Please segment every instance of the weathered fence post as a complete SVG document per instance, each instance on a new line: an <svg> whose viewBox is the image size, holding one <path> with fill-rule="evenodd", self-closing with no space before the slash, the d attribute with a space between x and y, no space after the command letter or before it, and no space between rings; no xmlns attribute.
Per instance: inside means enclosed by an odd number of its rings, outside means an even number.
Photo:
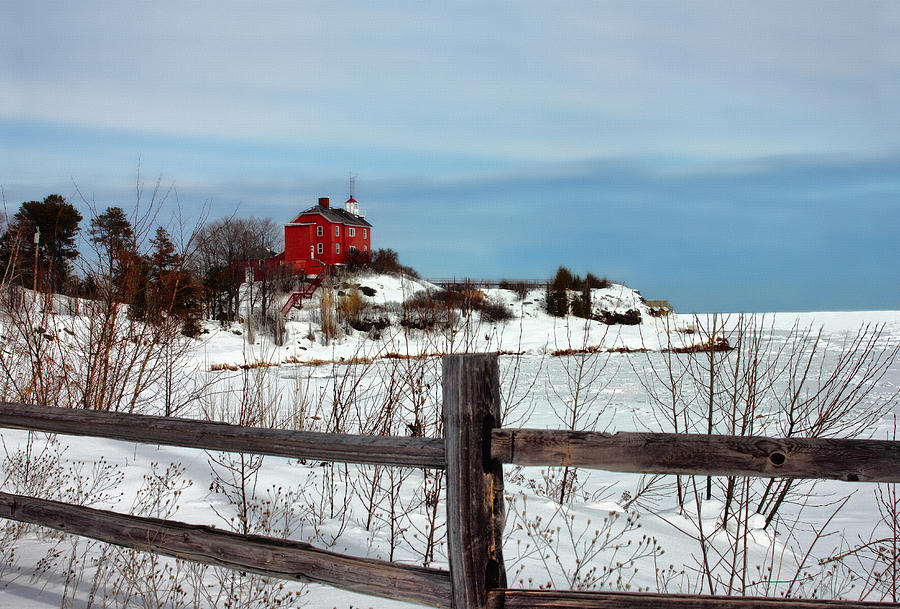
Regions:
<svg viewBox="0 0 900 609"><path fill-rule="evenodd" d="M506 588L506 577L502 554L503 529L505 522L502 464L491 459L490 447L491 429L500 425L499 370L497 354L463 354L443 356L443 397L447 484L447 535L453 605L454 609L483 609L486 605L488 588Z"/></svg>

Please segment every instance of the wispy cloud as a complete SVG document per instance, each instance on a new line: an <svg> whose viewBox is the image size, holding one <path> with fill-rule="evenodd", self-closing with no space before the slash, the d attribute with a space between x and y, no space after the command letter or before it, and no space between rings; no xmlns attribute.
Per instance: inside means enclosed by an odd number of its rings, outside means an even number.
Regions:
<svg viewBox="0 0 900 609"><path fill-rule="evenodd" d="M571 160L604 154L673 153L714 157L897 147L899 134L883 127L898 112L897 43L900 16L894 3L717 3L667 4L568 3L564 8L526 2L476 6L406 3L375 9L368 3L275 3L259 7L236 2L203 3L35 3L10 6L0 41L1 116L125 128L147 132L234 138L267 142L302 141L310 145L342 144L511 158Z"/></svg>

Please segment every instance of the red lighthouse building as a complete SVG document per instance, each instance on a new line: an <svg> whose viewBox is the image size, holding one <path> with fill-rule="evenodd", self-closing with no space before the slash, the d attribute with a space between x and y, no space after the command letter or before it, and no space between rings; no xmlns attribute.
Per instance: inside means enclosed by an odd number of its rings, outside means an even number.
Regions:
<svg viewBox="0 0 900 609"><path fill-rule="evenodd" d="M303 211L285 226L285 250L273 259L274 263L283 268L290 274L305 276L307 281L298 289L291 293L282 308L282 313L286 315L293 307L301 305L304 298L310 298L322 282L332 266L346 263L348 255L355 251L366 253L371 252L372 225L359 214L358 203L351 194L343 209L332 208L328 197L319 197L317 205Z"/></svg>
<svg viewBox="0 0 900 609"><path fill-rule="evenodd" d="M351 196L345 203L344 209L332 208L328 197L319 197L317 205L303 211L284 227L285 250L279 257L285 266L290 268L294 273L316 274L326 266L344 263L350 251L371 252L372 225L359 214L358 202Z"/></svg>

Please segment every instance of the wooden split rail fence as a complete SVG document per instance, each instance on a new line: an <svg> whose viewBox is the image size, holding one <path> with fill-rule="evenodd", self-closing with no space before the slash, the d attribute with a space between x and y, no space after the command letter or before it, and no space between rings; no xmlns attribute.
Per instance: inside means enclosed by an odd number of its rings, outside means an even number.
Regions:
<svg viewBox="0 0 900 609"><path fill-rule="evenodd" d="M823 609L831 607L885 607L884 603L627 593L507 589L502 552L502 537L505 519L502 464L590 467L620 472L810 478L876 482L900 482L900 442L844 439L797 439L644 433L594 433L500 428L498 357L492 353L444 356L443 361L444 439L364 436L250 428L192 420L0 403L0 427L214 450L342 462L445 469L449 571L337 554L301 542L235 534L210 527L128 515L0 492L0 516L132 548L273 577L325 584L356 592L437 607L463 609L570 608L700 608Z"/></svg>

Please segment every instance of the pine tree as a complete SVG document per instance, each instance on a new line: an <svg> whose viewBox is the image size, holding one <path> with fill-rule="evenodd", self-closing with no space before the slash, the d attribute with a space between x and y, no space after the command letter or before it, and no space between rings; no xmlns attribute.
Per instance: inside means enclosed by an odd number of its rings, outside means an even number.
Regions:
<svg viewBox="0 0 900 609"><path fill-rule="evenodd" d="M567 315L569 311L568 290L573 286L573 278L571 273L567 268L560 266L553 280L547 287L546 294L546 309L548 313L554 316L561 317Z"/></svg>
<svg viewBox="0 0 900 609"><path fill-rule="evenodd" d="M91 219L89 233L91 242L95 244L96 250L100 260L100 272L102 276L95 279L89 275L86 279L106 285L113 302L129 301L134 295L134 288L140 272L135 234L130 221L120 207L109 207L104 213Z"/></svg>
<svg viewBox="0 0 900 609"><path fill-rule="evenodd" d="M168 319L174 319L185 323L186 329L191 330L195 328L200 309L200 287L193 275L183 264L183 258L177 251L167 231L160 226L150 244L151 250L148 256L143 258L138 272L140 288L132 303L132 317L154 323L161 323Z"/></svg>
<svg viewBox="0 0 900 609"><path fill-rule="evenodd" d="M61 289L71 272L71 261L78 257L76 240L82 215L60 195L53 194L40 201L31 201L23 203L0 240L0 262L10 277L17 278L22 285L29 287L40 283L51 290ZM37 255L35 251L35 234L39 229L40 233Z"/></svg>
<svg viewBox="0 0 900 609"><path fill-rule="evenodd" d="M590 318L592 314L591 286L586 280L582 285L580 296L573 303L573 314L583 318ZM575 311L576 303L578 311Z"/></svg>

